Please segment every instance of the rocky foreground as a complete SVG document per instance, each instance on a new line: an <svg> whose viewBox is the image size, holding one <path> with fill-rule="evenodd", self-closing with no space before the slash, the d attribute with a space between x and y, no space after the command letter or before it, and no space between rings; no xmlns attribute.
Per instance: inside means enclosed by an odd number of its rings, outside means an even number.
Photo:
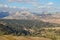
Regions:
<svg viewBox="0 0 60 40"><path fill-rule="evenodd" d="M15 36L7 35L9 36L5 35L4 36L0 36L0 40L51 40L51 39L40 37L34 37L22 36Z"/></svg>

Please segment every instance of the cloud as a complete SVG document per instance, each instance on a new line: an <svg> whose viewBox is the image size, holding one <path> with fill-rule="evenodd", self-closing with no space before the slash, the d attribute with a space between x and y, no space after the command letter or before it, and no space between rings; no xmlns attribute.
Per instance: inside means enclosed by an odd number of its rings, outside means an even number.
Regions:
<svg viewBox="0 0 60 40"><path fill-rule="evenodd" d="M28 2L26 3L31 2L36 2L36 0L6 0L9 2Z"/></svg>
<svg viewBox="0 0 60 40"><path fill-rule="evenodd" d="M0 4L0 7L3 7L3 4Z"/></svg>
<svg viewBox="0 0 60 40"><path fill-rule="evenodd" d="M0 7L11 8L19 8L15 6L9 6L6 4L0 4Z"/></svg>
<svg viewBox="0 0 60 40"><path fill-rule="evenodd" d="M9 2L16 2L23 3L34 4L38 3L37 0L6 0Z"/></svg>
<svg viewBox="0 0 60 40"><path fill-rule="evenodd" d="M8 5L6 4L0 4L0 7L8 7Z"/></svg>
<svg viewBox="0 0 60 40"><path fill-rule="evenodd" d="M27 3L27 4L31 4L32 7L27 8L24 4L23 6L16 6L16 5L15 6L10 6L10 5L4 4L4 5L3 4L0 4L0 7L8 7L8 8L14 8L15 9L16 8L20 9L24 11L24 10L34 11L34 12L40 12L41 9L43 11L42 9L46 10L45 9L49 9L50 10L54 3L53 2L49 2L47 4L44 2L43 4L41 1L40 3L37 0L7 0L7 1L9 3L9 2L13 2L14 3L15 2L21 3L21 2L26 4ZM30 8L32 8L30 9ZM44 3L45 3L45 4ZM17 4L18 5L18 4ZM29 5L28 6L29 6ZM32 10L33 9L33 10Z"/></svg>
<svg viewBox="0 0 60 40"><path fill-rule="evenodd" d="M22 0L6 0L9 2L22 2Z"/></svg>
<svg viewBox="0 0 60 40"><path fill-rule="evenodd" d="M8 7L8 5L6 4L2 6L9 8Z"/></svg>
<svg viewBox="0 0 60 40"><path fill-rule="evenodd" d="M49 2L48 5L53 5L54 3L53 2Z"/></svg>
<svg viewBox="0 0 60 40"><path fill-rule="evenodd" d="M37 0L6 0L9 2L14 2L25 3L30 4L34 7L39 8L45 8L46 6L45 5L41 6L41 2L40 4ZM49 2L48 5L52 5L53 3L54 2ZM26 7L21 7L23 9ZM12 7L15 8L17 7Z"/></svg>
<svg viewBox="0 0 60 40"><path fill-rule="evenodd" d="M18 8L16 6L12 6L12 8Z"/></svg>

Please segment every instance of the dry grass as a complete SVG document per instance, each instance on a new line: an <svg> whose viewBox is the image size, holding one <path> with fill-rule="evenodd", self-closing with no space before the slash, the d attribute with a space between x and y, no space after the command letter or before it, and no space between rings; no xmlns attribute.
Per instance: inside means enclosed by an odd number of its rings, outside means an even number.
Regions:
<svg viewBox="0 0 60 40"><path fill-rule="evenodd" d="M0 36L0 40L51 40L51 39L40 37L35 37L23 36L15 36L7 35L9 36L5 35L4 36Z"/></svg>
<svg viewBox="0 0 60 40"><path fill-rule="evenodd" d="M10 36L5 35L4 36L0 36L0 40L2 39L7 40L16 40L14 37L9 35Z"/></svg>
<svg viewBox="0 0 60 40"><path fill-rule="evenodd" d="M52 18L53 19L49 18L44 18L46 19L40 19L45 22L55 23L60 24L60 19L56 19Z"/></svg>

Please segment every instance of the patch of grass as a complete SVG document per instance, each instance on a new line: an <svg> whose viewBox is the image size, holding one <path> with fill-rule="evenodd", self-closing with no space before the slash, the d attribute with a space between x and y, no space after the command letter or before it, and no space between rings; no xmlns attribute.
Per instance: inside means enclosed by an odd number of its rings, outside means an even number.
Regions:
<svg viewBox="0 0 60 40"><path fill-rule="evenodd" d="M52 39L42 37L38 37L26 36L16 36L6 35L2 35L4 36L0 36L0 37L4 37L2 39L9 40L50 40ZM1 40L1 39L0 39L0 40Z"/></svg>
<svg viewBox="0 0 60 40"><path fill-rule="evenodd" d="M16 40L13 36L9 35L10 36L3 35L5 36L1 36L4 37L10 40Z"/></svg>

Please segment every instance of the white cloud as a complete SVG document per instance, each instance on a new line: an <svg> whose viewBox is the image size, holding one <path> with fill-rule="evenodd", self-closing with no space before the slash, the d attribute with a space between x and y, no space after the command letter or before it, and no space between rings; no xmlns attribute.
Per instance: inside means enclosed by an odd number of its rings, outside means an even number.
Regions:
<svg viewBox="0 0 60 40"><path fill-rule="evenodd" d="M48 5L53 5L54 3L53 2L49 2Z"/></svg>
<svg viewBox="0 0 60 40"><path fill-rule="evenodd" d="M3 7L3 4L0 4L0 7Z"/></svg>
<svg viewBox="0 0 60 40"><path fill-rule="evenodd" d="M12 8L18 8L16 6L12 6Z"/></svg>
<svg viewBox="0 0 60 40"><path fill-rule="evenodd" d="M18 8L15 6L9 6L6 4L0 4L0 7L12 8Z"/></svg>
<svg viewBox="0 0 60 40"><path fill-rule="evenodd" d="M6 5L3 6L8 8L8 5L4 4Z"/></svg>
<svg viewBox="0 0 60 40"><path fill-rule="evenodd" d="M6 0L9 2L17 2L21 3L22 2L23 3L32 4L33 7L39 7L40 5L39 1L38 3L37 0ZM23 9L25 9L25 7L20 7ZM42 6L39 8L44 8ZM15 8L17 7L12 7ZM44 7L45 7L45 6L44 5Z"/></svg>
<svg viewBox="0 0 60 40"><path fill-rule="evenodd" d="M35 0L8 0L6 1L13 2L26 2L37 1Z"/></svg>
<svg viewBox="0 0 60 40"><path fill-rule="evenodd" d="M8 7L8 5L6 4L0 4L0 7Z"/></svg>
<svg viewBox="0 0 60 40"><path fill-rule="evenodd" d="M18 2L21 3L19 2L25 3L36 4L36 1L38 0L6 0L9 2Z"/></svg>

